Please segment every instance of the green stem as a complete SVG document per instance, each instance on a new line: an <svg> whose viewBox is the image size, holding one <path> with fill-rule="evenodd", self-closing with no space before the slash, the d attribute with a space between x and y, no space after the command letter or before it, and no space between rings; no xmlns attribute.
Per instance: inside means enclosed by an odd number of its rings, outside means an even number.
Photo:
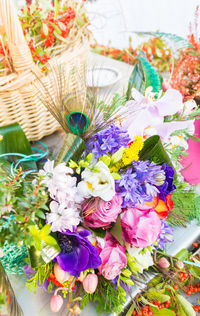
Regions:
<svg viewBox="0 0 200 316"><path fill-rule="evenodd" d="M4 297L5 295L5 299L7 302L7 311L9 314L9 316L22 316L24 315L22 310L18 303L11 285L7 275L1 262L0 260L0 292ZM1 313L1 309L0 311Z"/></svg>
<svg viewBox="0 0 200 316"><path fill-rule="evenodd" d="M85 147L85 143L81 137L80 139L80 137L70 133L67 133L64 140L61 150L56 162L56 165L64 161L64 162L68 163L71 159L74 160L78 159L81 155Z"/></svg>

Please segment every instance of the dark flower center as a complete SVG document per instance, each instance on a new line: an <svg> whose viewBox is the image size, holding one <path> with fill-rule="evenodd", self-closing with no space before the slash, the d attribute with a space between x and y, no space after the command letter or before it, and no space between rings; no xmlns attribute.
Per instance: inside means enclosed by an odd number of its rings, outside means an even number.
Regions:
<svg viewBox="0 0 200 316"><path fill-rule="evenodd" d="M75 247L77 246L77 238L75 236L60 234L62 233L58 233L58 239L60 247L63 253L65 253L65 254L73 252Z"/></svg>

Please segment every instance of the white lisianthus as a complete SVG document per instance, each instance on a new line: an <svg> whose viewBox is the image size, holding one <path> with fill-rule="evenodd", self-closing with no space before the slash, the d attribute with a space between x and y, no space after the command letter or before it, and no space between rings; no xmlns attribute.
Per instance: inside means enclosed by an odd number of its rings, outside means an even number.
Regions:
<svg viewBox="0 0 200 316"><path fill-rule="evenodd" d="M137 248L128 244L127 243L126 248L131 257L134 257L138 266L139 266L140 270L140 271L138 272L143 273L143 270L148 268L148 267L153 265L154 264L151 252L147 249L146 248L145 252L140 253L142 249L143 248Z"/></svg>
<svg viewBox="0 0 200 316"><path fill-rule="evenodd" d="M51 225L51 229L52 233L57 231L62 232L66 231L66 229L68 229L73 232L73 226L77 226L80 223L81 219L79 213L79 211L75 208L67 208L65 203L60 204L53 200L50 204L50 208L51 212L47 214L46 215L47 223Z"/></svg>
<svg viewBox="0 0 200 316"><path fill-rule="evenodd" d="M108 167L101 161L99 161L96 165L96 170L98 167L98 171L91 170L87 168L82 172L81 177L82 175L82 180L78 185L78 189L81 195L85 198L87 198L91 196L95 197L99 197L105 201L111 201L115 194L115 185L114 180L112 176Z"/></svg>

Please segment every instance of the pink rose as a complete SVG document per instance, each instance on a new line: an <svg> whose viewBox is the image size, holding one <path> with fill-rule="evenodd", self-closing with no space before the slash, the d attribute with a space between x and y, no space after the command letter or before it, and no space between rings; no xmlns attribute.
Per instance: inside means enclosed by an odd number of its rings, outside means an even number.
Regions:
<svg viewBox="0 0 200 316"><path fill-rule="evenodd" d="M85 204L84 208L85 224L89 227L97 228L100 227L104 227L111 224L111 222L115 222L117 219L118 214L122 211L121 210L122 199L119 195L115 195L111 201L105 201L99 198L96 198L89 203Z"/></svg>
<svg viewBox="0 0 200 316"><path fill-rule="evenodd" d="M121 271L127 264L127 258L125 254L125 247L121 246L113 236L108 232L106 232L105 240L105 244L104 248L100 251L100 255L102 262L101 266L98 268L100 272L106 279L111 280L112 280L121 273Z"/></svg>
<svg viewBox="0 0 200 316"><path fill-rule="evenodd" d="M128 208L122 213L121 217L122 235L125 241L137 247L142 248L149 246L155 242L158 238L160 234L161 230L161 222L156 212L152 209L147 210L143 209L135 208Z"/></svg>

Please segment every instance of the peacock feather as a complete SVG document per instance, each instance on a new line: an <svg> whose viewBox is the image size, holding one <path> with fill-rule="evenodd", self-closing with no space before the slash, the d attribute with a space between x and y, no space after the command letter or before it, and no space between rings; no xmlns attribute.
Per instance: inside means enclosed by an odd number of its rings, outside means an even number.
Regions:
<svg viewBox="0 0 200 316"><path fill-rule="evenodd" d="M143 94L144 94L145 91L147 87L151 86L153 90L151 91L159 93L161 89L161 83L160 78L158 73L150 63L147 59L144 53L141 53L141 55L137 57L137 61L130 78L129 80L127 92L127 98L130 99L131 94L131 90L132 88L136 88L137 90Z"/></svg>
<svg viewBox="0 0 200 316"><path fill-rule="evenodd" d="M96 95L93 90L88 90L86 86L86 79L82 81L78 68L73 67L70 73L66 73L61 65L55 65L50 67L50 70L46 78L38 79L35 84L38 92L38 97L60 124L66 133L65 143L58 159L59 162L63 160L66 162L75 157L72 155L80 156L81 152L83 151L85 142L95 133L101 130L118 119L125 119L130 113L116 109L112 110L117 107L113 103L107 104L104 101L98 102ZM86 68L85 70L85 79L86 77ZM118 102L117 98L115 102Z"/></svg>

